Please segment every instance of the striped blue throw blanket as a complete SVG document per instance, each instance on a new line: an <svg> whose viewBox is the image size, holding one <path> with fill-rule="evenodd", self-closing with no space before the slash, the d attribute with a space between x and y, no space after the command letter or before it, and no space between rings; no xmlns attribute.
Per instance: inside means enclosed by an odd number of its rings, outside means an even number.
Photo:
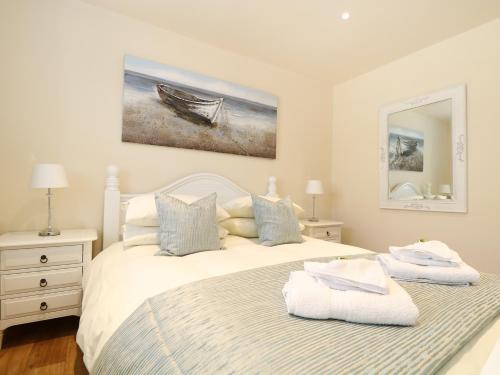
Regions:
<svg viewBox="0 0 500 375"><path fill-rule="evenodd" d="M92 370L93 374L357 374L431 374L437 371L467 342L500 313L500 275L482 274L478 284L470 287L457 287L416 283L400 283L412 297L421 312L416 327L383 326L356 324L332 320L310 320L288 315L281 291L291 271L303 269L303 260L240 272L195 282L163 293L147 300L123 323L105 345Z"/></svg>

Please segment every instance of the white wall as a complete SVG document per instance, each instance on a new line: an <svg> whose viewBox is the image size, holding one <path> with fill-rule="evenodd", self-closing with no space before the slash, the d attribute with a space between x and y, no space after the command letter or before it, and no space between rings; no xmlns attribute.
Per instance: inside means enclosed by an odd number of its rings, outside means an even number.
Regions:
<svg viewBox="0 0 500 375"><path fill-rule="evenodd" d="M29 183L32 164L39 162L64 163L71 187L56 192L55 215L57 225L63 228L102 226L102 204L105 167L111 163L121 167L122 190L126 192L147 192L193 172L213 172L226 176L250 191L265 192L268 175L277 175L279 193L290 195L310 210L309 200L304 193L306 179L311 178L323 179L328 190L331 173L331 86L245 57L239 56L76 0L21 0L0 2L0 46L2 53L0 76L0 169L2 173L0 192L0 231L37 229L45 225L46 205L44 192L30 189ZM125 143L121 142L123 58L126 53L190 70L273 93L279 97L277 140L277 160L272 160L191 150ZM330 195L320 198L319 214L326 215L331 207Z"/></svg>
<svg viewBox="0 0 500 375"><path fill-rule="evenodd" d="M500 161L498 141L500 137L500 19L488 23L334 87L333 106L332 179L334 191L334 216L346 222L346 229L343 236L348 243L380 251L386 251L389 244L405 244L421 238L441 239L459 252L466 261L480 270L500 273ZM438 90L451 85L467 83L468 137L468 210L467 214L391 210L378 208L378 111L384 105Z"/></svg>
<svg viewBox="0 0 500 375"><path fill-rule="evenodd" d="M267 177L273 174L278 177L279 190L310 208L310 203L304 193L305 181L314 177L333 184L333 198L328 194L319 199L319 215L326 216L333 204L333 216L346 222L343 238L349 243L376 250L385 250L389 244L407 243L421 237L442 239L461 252L466 261L484 271L500 272L499 242L500 180L500 161L497 142L500 137L500 68L500 19L484 25L337 86L333 89L333 134L332 125L331 87L327 84L198 42L117 14L73 0L20 0L0 2L0 49L2 53L0 103L0 231L42 228L45 218L44 192L29 189L31 166L37 162L59 162L65 164L71 187L57 192L55 216L59 227L101 227L104 169L113 162L122 168L122 189L129 192L148 191L190 173L204 171L219 173L255 192L265 191ZM180 67L270 92L279 97L277 161L190 150L121 143L121 124L123 57L125 53ZM462 214L382 210L378 208L378 110L383 105L463 82L468 85L468 163L469 212Z"/></svg>

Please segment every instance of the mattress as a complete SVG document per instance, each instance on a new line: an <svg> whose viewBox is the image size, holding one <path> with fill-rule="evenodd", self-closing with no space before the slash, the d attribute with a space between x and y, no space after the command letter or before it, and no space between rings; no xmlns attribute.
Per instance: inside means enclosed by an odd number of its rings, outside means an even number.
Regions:
<svg viewBox="0 0 500 375"><path fill-rule="evenodd" d="M84 295L82 315L77 340L84 354L84 361L88 369L92 368L104 345L123 322L148 298L177 287L196 281L212 277L249 269L298 260L320 257L345 256L362 256L372 253L364 249L307 238L304 243L283 245L270 248L258 245L255 241L230 235L225 241L226 250L199 253L184 257L157 257L153 256L158 250L158 246L141 246L124 251L121 243L114 244L94 259L89 271L84 278ZM492 348L500 329L499 322L495 322L476 339L465 348L443 369L444 373L453 374L478 373Z"/></svg>

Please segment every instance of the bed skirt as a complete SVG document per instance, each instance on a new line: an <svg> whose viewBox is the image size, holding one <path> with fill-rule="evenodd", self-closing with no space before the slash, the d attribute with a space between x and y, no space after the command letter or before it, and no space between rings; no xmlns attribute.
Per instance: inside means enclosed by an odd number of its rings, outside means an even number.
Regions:
<svg viewBox="0 0 500 375"><path fill-rule="evenodd" d="M500 275L482 274L478 285L463 287L401 282L421 312L416 327L382 326L350 323L333 320L310 320L288 315L281 291L291 271L303 269L303 260L225 275L196 282L168 291L147 300L122 324L105 345L91 371L92 374L275 374L310 374L321 373L344 374L362 373L369 374L431 374L436 372L465 344L500 314Z"/></svg>

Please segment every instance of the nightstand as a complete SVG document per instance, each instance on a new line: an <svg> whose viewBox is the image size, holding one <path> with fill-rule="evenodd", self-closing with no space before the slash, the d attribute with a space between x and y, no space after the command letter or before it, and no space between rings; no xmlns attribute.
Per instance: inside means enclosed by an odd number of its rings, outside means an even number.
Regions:
<svg viewBox="0 0 500 375"><path fill-rule="evenodd" d="M16 232L6 233L0 236L0 349L1 347L4 330L10 326L72 315L80 316L81 311L82 289L82 276L91 260L92 252L92 242L97 239L97 232L91 228L82 230L63 230L59 236L42 237L36 232Z"/></svg>
<svg viewBox="0 0 500 375"><path fill-rule="evenodd" d="M302 220L301 222L305 227L303 234L307 236L315 238L332 242L341 243L341 228L344 223L337 221L325 220L321 220L314 222L306 220Z"/></svg>

